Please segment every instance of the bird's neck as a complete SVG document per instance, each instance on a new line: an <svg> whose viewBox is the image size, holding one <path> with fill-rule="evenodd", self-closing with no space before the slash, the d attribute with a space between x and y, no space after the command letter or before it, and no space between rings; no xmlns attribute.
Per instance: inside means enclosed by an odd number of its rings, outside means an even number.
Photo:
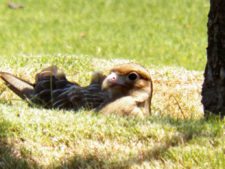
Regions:
<svg viewBox="0 0 225 169"><path fill-rule="evenodd" d="M111 100L115 100L124 96L128 95L128 91L120 88L112 88L114 89L110 89L109 94L110 101Z"/></svg>

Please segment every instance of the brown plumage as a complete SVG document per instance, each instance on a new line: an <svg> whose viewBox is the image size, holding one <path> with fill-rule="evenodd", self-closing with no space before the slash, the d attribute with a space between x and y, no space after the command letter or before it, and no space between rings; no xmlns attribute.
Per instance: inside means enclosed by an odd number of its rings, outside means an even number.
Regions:
<svg viewBox="0 0 225 169"><path fill-rule="evenodd" d="M98 109L101 113L106 114L113 114L113 113L121 115L133 115L142 117L150 114L151 110L151 103L153 87L151 78L149 73L146 69L141 66L137 64L131 63L127 63L125 64L117 65L111 69L110 73L104 80L102 86L103 90L107 91L108 95L108 99L105 100L103 104L100 105Z"/></svg>
<svg viewBox="0 0 225 169"><path fill-rule="evenodd" d="M35 76L35 83L33 84L17 77L11 74L4 72L0 72L0 76L5 82L10 89L20 97L27 100L31 103L38 104L46 108L50 108L71 109L76 110L84 107L90 109L98 107L103 101L107 97L106 92L101 90L101 83L105 77L100 73L95 73L92 78L90 85L83 87L76 83L68 81L64 73L55 66L51 66L43 70Z"/></svg>

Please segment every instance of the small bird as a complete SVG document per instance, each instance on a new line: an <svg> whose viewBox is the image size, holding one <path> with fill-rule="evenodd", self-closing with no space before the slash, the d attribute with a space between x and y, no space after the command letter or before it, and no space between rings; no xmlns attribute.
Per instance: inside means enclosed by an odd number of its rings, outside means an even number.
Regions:
<svg viewBox="0 0 225 169"><path fill-rule="evenodd" d="M105 100L96 110L104 114L114 114L125 115L129 116L132 115L136 116L143 117L150 114L151 110L151 101L152 97L153 87L152 81L149 72L145 68L137 64L133 63L125 63L127 64L122 64L114 66L111 70L109 75L105 78L102 84L102 90L107 92L108 96Z"/></svg>
<svg viewBox="0 0 225 169"><path fill-rule="evenodd" d="M106 92L101 90L101 84L105 77L102 73L98 72L94 73L92 77L91 83L85 87L81 87L78 83L68 81L64 73L55 66L51 66L42 70L40 73L36 74L35 79L35 83L33 84L29 82L15 76L9 73L4 72L0 72L0 78L4 80L8 87L21 98L26 100L30 103L34 103L46 108L50 108L69 109L77 110L84 107L84 108L91 109L98 107L105 99L107 96Z"/></svg>

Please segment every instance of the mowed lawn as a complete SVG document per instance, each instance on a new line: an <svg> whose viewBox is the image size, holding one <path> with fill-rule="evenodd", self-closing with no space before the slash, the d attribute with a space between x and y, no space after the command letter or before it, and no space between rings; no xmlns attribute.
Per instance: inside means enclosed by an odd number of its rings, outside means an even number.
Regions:
<svg viewBox="0 0 225 169"><path fill-rule="evenodd" d="M21 54L52 54L53 57L56 53L69 54L81 54L106 58L130 58L135 59L146 65L172 65L181 66L190 69L203 70L205 63L205 49L207 44L206 31L207 17L209 6L208 0L185 0L187 1L173 0L168 1L164 0L91 0L87 1L79 0L74 1L70 0L41 0L37 1L27 0L15 0L15 2L19 2L24 5L24 9L20 10L10 10L7 6L5 1L0 4L0 56L17 56Z"/></svg>
<svg viewBox="0 0 225 169"><path fill-rule="evenodd" d="M203 80L202 76L206 59L207 36L206 31L207 17L209 6L208 0L172 0L168 1L162 0L91 0L87 1L81 0L42 0L36 1L26 0L16 1L26 6L22 9L14 10L8 8L6 1L0 3L0 71L7 71L27 80L34 81L34 75L43 68L53 64L58 66L64 70L69 80L75 81L84 86L88 85L92 72L100 70L106 73L112 65L132 61L142 64L150 71L154 85L154 92L152 106L152 115L145 119L122 117L114 115L106 116L91 111L81 110L77 112L53 109L48 110L34 105L30 106L16 96L0 80L0 168L7 169L17 168L21 169L36 168L52 169L59 168L97 168L101 169L140 168L224 168L225 164L225 121L212 116L209 120L204 120L201 102L201 85Z"/></svg>

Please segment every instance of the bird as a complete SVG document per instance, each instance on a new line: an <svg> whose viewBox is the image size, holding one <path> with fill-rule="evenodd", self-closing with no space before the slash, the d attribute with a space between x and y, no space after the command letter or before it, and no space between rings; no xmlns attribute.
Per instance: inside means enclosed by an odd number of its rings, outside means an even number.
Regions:
<svg viewBox="0 0 225 169"><path fill-rule="evenodd" d="M147 116L151 114L151 103L153 91L153 85L151 77L149 72L145 68L138 64L134 63L125 63L123 64L118 64L111 68L110 72L102 82L102 90L107 92L108 96L100 106L96 110L103 114L114 114L128 116L134 116L143 117Z"/></svg>
<svg viewBox="0 0 225 169"><path fill-rule="evenodd" d="M83 108L91 110L104 115L114 114L126 116L133 116L144 117L151 114L151 103L153 91L153 85L151 77L148 71L140 65L135 63L126 63L124 64L119 64L112 67L109 74L105 76L100 72L95 72L92 77L90 84L86 87L82 87L77 83L68 81L63 71L59 70L57 66L53 66L43 69L40 73L36 74L34 84L17 77L9 73L4 72L0 72L0 78L2 78L10 89L20 97L32 103L38 104L46 108L71 109L76 110Z"/></svg>
<svg viewBox="0 0 225 169"><path fill-rule="evenodd" d="M51 66L44 69L40 72L35 75L35 83L31 83L18 77L6 72L0 72L0 78L4 80L7 86L16 94L21 98L28 101L31 105L36 104L46 108L70 109L77 110L81 108L92 109L97 107L104 101L107 96L106 92L101 89L101 84L105 77L101 72L95 72L92 77L90 84L88 86L82 87L77 83L68 81L63 71L56 66Z"/></svg>

